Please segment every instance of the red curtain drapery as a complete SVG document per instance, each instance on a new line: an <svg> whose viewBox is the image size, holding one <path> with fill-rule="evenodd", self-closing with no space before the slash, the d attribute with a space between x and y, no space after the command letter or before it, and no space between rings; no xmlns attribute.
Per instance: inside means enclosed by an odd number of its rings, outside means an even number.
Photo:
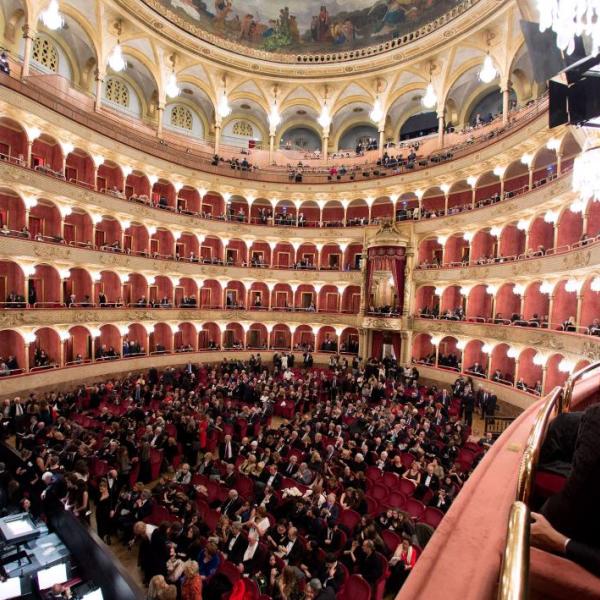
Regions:
<svg viewBox="0 0 600 600"><path fill-rule="evenodd" d="M371 356L377 359L382 359L383 344L384 338L383 332L379 331L374 331L373 336Z"/></svg>

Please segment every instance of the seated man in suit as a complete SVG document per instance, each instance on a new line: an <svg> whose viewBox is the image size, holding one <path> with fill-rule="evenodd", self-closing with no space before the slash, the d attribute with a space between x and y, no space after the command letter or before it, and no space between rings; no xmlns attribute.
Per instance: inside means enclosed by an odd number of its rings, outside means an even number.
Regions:
<svg viewBox="0 0 600 600"><path fill-rule="evenodd" d="M242 523L237 521L232 523L229 534L226 541L220 546L225 559L235 564L241 563L249 541L242 535Z"/></svg>
<svg viewBox="0 0 600 600"><path fill-rule="evenodd" d="M531 537L533 545L554 553L562 555L577 563L597 576L600 576L600 519L598 515L598 506L600 506L600 485L598 475L600 468L600 447L597 442L600 437L600 404L591 406L584 412L567 413L559 416L553 422L542 450L541 463L558 465L572 457L570 474L563 489L558 493L548 499L541 510L541 514L532 513Z"/></svg>
<svg viewBox="0 0 600 600"><path fill-rule="evenodd" d="M335 555L330 552L325 556L325 564L319 574L319 580L321 583L323 588L332 588L335 594L340 590L344 583L345 575L343 568L338 562Z"/></svg>
<svg viewBox="0 0 600 600"><path fill-rule="evenodd" d="M382 564L375 552L375 547L372 540L364 540L360 546L358 540L353 540L350 555L355 567L355 572L365 579L371 586L375 584L382 575Z"/></svg>
<svg viewBox="0 0 600 600"><path fill-rule="evenodd" d="M259 536L255 530L251 529L248 534L248 543L242 556L241 561L238 565L239 572L252 576L258 572L263 566L267 558L267 556L263 549L259 544Z"/></svg>
<svg viewBox="0 0 600 600"><path fill-rule="evenodd" d="M217 507L217 511L218 511L223 515L233 519L237 510L242 506L242 501L239 497L238 491L232 488L229 492L228 498L221 506Z"/></svg>

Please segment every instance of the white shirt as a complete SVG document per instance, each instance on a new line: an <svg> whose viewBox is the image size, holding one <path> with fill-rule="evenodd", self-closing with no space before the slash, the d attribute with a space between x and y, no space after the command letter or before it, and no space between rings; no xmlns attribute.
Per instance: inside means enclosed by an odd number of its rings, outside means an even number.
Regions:
<svg viewBox="0 0 600 600"><path fill-rule="evenodd" d="M258 542L253 543L255 544L249 544L246 549L243 557L242 562L248 561L248 560L252 559L258 547Z"/></svg>

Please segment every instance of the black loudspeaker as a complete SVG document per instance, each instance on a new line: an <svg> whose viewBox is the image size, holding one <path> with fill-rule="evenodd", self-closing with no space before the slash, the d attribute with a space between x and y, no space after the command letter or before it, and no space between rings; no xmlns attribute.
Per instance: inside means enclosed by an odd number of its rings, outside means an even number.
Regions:
<svg viewBox="0 0 600 600"><path fill-rule="evenodd" d="M568 94L568 87L562 84L552 80L549 81L549 127L553 128L568 122L567 100Z"/></svg>

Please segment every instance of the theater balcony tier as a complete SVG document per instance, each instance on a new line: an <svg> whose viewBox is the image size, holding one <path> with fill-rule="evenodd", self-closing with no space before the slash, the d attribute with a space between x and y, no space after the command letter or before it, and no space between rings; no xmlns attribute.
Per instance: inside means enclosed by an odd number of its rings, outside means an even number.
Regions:
<svg viewBox="0 0 600 600"><path fill-rule="evenodd" d="M415 267L412 276L415 283L419 288L428 284L442 290L449 286L472 286L483 280L499 285L507 281L512 281L526 284L530 282L532 277L537 278L550 278L554 279L567 274L583 275L595 266L600 264L600 244L597 235L584 242L576 242L570 247L566 247L561 251L555 253L551 251L542 256L523 257L517 260L510 260L491 262L481 265L420 269Z"/></svg>
<svg viewBox="0 0 600 600"><path fill-rule="evenodd" d="M8 378L58 368L75 367L97 362L108 362L139 357L194 353L200 351L212 351L215 360L214 351L252 350L257 351L286 351L358 354L363 334L358 330L356 317L345 315L336 316L316 315L309 317L295 313L279 314L275 312L266 315L258 311L207 311L142 308L137 309L100 309L8 310L0 313L0 335L1 377Z"/></svg>
<svg viewBox="0 0 600 600"><path fill-rule="evenodd" d="M294 294L299 293L297 298L285 298L291 308L296 300L300 302L305 286L326 297L329 285L343 294L352 295L361 284L361 273L357 270L344 271L337 269L293 269L290 262L280 268L236 266L237 262L213 264L204 264L188 260L158 259L107 250L97 250L60 243L43 242L0 234L0 258L4 265L6 292L22 293L25 277L35 277L35 266L44 264L50 267L49 284L56 288L56 294L38 298L40 302L63 302L69 297L60 296L59 284L53 285L52 281L69 280L73 282L78 278L76 294L80 301L87 295L95 303L99 289L93 287L99 283L107 295L107 303L114 303L121 297L121 303L135 302L142 295L150 298L144 285L160 285L159 299L166 295L171 298L174 287L183 286L184 295L193 296L209 281L216 282L215 295L219 286L225 288L229 282L239 282L248 293L255 285L261 286L261 307L276 306L277 294L281 285ZM129 282L132 288L128 298L122 287L131 273L138 274L144 281L140 280L139 288L133 280ZM219 297L205 298L209 305L219 305ZM238 304L249 305L247 298L239 297ZM266 289L273 295L271 304ZM70 270L81 272L74 277ZM319 298L314 298L316 310ZM165 289L159 282L164 279ZM283 244L281 252L287 248Z"/></svg>
<svg viewBox="0 0 600 600"><path fill-rule="evenodd" d="M272 356L272 351L258 350L232 350L224 352L217 357L214 350L194 352L153 354L149 356L132 356L131 358L101 361L73 365L62 368L49 368L30 373L26 375L0 378L3 394L9 397L29 394L31 390L48 391L73 390L73 386L85 381L87 383L106 381L121 374L143 371L151 368L162 369L172 366L184 365L189 362L210 364L219 361L223 358L247 361L251 355L260 352L264 359ZM332 353L314 352L313 356L315 364L326 365ZM302 353L296 353L296 360L302 360Z"/></svg>
<svg viewBox="0 0 600 600"><path fill-rule="evenodd" d="M494 381L497 385L519 388L523 391L538 395L547 393L556 385L562 385L570 373L600 358L600 337L572 332L559 332L536 328L516 327L499 325L414 319L412 323L412 361L437 373L451 373L443 379L456 377L459 372L469 375L482 386Z"/></svg>
<svg viewBox="0 0 600 600"><path fill-rule="evenodd" d="M107 183L110 177L99 170L117 167L116 181L123 187L123 179L130 177L130 173L141 173L173 183L254 199L260 198L289 197L300 200L313 200L317 194L337 194L340 200L354 196L364 198L396 195L399 186L406 190L424 190L433 185L449 185L458 179L476 178L488 169L505 168L519 156L534 156L552 140L560 140L555 149L562 158L564 146L560 143L567 129L561 127L550 132L547 128L547 100L538 102L502 134L487 136L480 143L466 144L447 161L425 161L424 166L406 170L397 174L393 169L383 177L374 175L375 163L365 166L362 159L355 179L328 180L329 166L322 169L327 174L315 176L313 181L308 174L300 184L290 180L288 167L281 167L279 172L272 173L267 169L243 173L243 183L229 167L214 167L183 146L161 143L154 137L141 138L137 131L128 131L125 123L116 124L114 119L70 105L47 90L37 89L34 80L23 85L11 78L2 78L8 87L0 88L0 111L14 133L9 155L16 158L20 155L27 161L34 158L47 169L57 172L87 188L97 188L99 176ZM363 177L366 166L370 174Z"/></svg>

